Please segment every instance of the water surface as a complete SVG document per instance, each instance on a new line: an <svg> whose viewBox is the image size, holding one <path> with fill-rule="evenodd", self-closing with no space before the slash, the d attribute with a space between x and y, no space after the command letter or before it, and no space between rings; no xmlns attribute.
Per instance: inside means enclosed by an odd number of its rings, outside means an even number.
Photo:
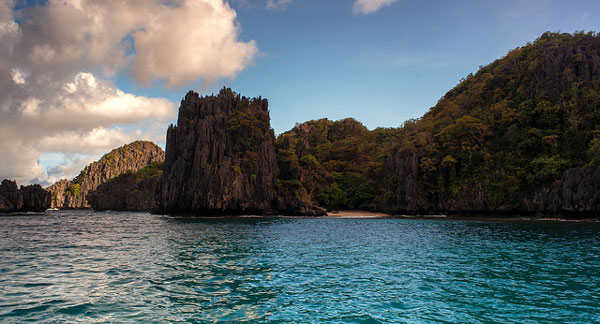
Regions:
<svg viewBox="0 0 600 324"><path fill-rule="evenodd" d="M249 323L600 323L600 225L587 223L380 219L300 218L251 218L175 219L142 213L62 211L38 215L0 216L0 323L38 322L43 323L212 323L228 322Z"/></svg>

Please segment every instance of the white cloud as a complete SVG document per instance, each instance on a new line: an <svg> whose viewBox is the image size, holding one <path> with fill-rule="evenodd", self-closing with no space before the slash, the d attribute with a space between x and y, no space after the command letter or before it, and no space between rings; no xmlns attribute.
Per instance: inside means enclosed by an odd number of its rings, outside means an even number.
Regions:
<svg viewBox="0 0 600 324"><path fill-rule="evenodd" d="M26 63L30 69L48 71L49 65L59 65L53 69L56 74L73 72L67 67L77 67L76 71L101 68L103 73L109 75L130 64L132 74L138 82L149 86L153 79L166 81L167 85L173 87L201 79L212 81L222 78L233 78L253 60L258 51L255 41L245 42L238 40L239 32L236 13L224 0L125 0L49 0L45 6L28 9L22 14L27 23L21 26L23 35L19 48L23 58L20 63Z"/></svg>
<svg viewBox="0 0 600 324"><path fill-rule="evenodd" d="M386 6L388 6L395 2L399 0L355 0L353 7L354 13L359 14L369 14L373 13Z"/></svg>
<svg viewBox="0 0 600 324"><path fill-rule="evenodd" d="M239 28L235 22L236 12L220 0L216 1L191 1L186 1L182 6L173 8L169 7L162 8L156 15L150 15L156 22L145 26L133 34L136 51L134 62L131 70L137 81L148 85L154 77L166 81L168 86L173 87L191 82L201 77L209 82L222 78L234 78L242 70L251 63L257 52L255 41L243 42L237 40Z"/></svg>
<svg viewBox="0 0 600 324"><path fill-rule="evenodd" d="M240 41L236 13L224 0L49 0L41 6L30 7L14 13L15 1L0 1L0 179L11 178L20 182L52 180L61 175L68 178L74 176L83 163L127 142L142 138L164 143L166 126L176 117L176 105L166 99L145 97L127 93L117 88L110 79L117 74L129 71L138 82L148 85L155 81L164 82L167 86L175 87L199 80L211 82L222 78L233 78L251 63L257 52L255 41ZM50 178L38 159L51 152L79 156L78 160L65 158L61 166L54 163Z"/></svg>
<svg viewBox="0 0 600 324"><path fill-rule="evenodd" d="M145 139L163 143L167 125L176 115L176 105L166 99L156 98L148 98L125 93L114 87L109 81L97 80L91 73L78 73L70 82L64 83L62 88L51 97L41 98L34 95L21 101L20 115L16 118L0 120L0 178L14 178L20 183L26 183L35 178L39 181L46 179L41 166L37 161L42 152L60 152L66 154L76 154L96 157L116 147L138 139ZM72 166L73 161L67 159L60 168L64 173L47 178L53 181L58 177L72 178L77 174L83 165Z"/></svg>
<svg viewBox="0 0 600 324"><path fill-rule="evenodd" d="M15 83L16 84L21 85L25 83L25 78L26 76L17 69L13 69L11 74L12 76L12 78Z"/></svg>
<svg viewBox="0 0 600 324"><path fill-rule="evenodd" d="M291 2L291 0L267 0L266 4L266 8L270 10L277 11L281 11L286 9L287 7Z"/></svg>

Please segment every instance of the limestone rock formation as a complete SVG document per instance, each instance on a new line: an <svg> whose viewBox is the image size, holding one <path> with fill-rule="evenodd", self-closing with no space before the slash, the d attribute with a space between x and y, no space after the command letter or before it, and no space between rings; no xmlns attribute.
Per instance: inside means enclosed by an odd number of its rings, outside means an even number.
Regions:
<svg viewBox="0 0 600 324"><path fill-rule="evenodd" d="M39 185L35 185L21 186L19 190L15 181L8 180L4 179L0 185L0 213L5 212L42 212L49 208L50 208L50 193L45 190Z"/></svg>
<svg viewBox="0 0 600 324"><path fill-rule="evenodd" d="M597 213L600 205L600 171L597 167L587 166L582 167L567 169L559 183L552 187L538 190L531 201L526 201L526 207L529 211L534 212L540 211L544 212L561 213Z"/></svg>
<svg viewBox="0 0 600 324"><path fill-rule="evenodd" d="M102 184L95 190L89 192L87 196L87 200L94 210L142 211L153 211L156 207L155 192L162 173L162 163L152 163L151 165L135 172L128 171Z"/></svg>
<svg viewBox="0 0 600 324"><path fill-rule="evenodd" d="M162 162L164 159L164 153L162 149L154 143L147 141L136 141L115 149L104 155L101 159L86 166L76 178L70 181L65 179L61 180L46 189L52 194L52 207L57 208L91 208L86 198L89 191L94 190L100 185L117 176L127 171L137 171L155 162Z"/></svg>
<svg viewBox="0 0 600 324"><path fill-rule="evenodd" d="M277 197L275 186L277 167L274 146L274 134L271 128L267 100L262 98L247 98L234 93L231 89L224 89L216 96L201 97L196 93L190 91L182 101L176 126L171 125L168 130L164 170L157 193L158 210L165 213L178 214L212 215L217 214L269 214L274 213L273 207Z"/></svg>
<svg viewBox="0 0 600 324"><path fill-rule="evenodd" d="M396 194L388 197L379 203L378 209L389 211L416 211L425 209L426 202L421 199L417 193L418 165L418 159L415 152L407 149L400 149L394 154L388 157L384 164L384 172L386 176L383 179L382 185L388 192Z"/></svg>

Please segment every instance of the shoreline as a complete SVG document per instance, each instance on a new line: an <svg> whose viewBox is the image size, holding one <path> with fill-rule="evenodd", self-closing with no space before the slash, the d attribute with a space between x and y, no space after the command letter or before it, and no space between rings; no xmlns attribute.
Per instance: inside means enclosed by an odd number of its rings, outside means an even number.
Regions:
<svg viewBox="0 0 600 324"><path fill-rule="evenodd" d="M395 219L424 220L450 220L485 221L499 221L548 222L592 223L600 223L600 217L571 218L563 216L551 217L547 215L539 216L514 214L510 215L506 214L502 215L484 215L446 214L442 213L438 214L396 214L381 212L375 212L359 210L335 210L327 212L327 215L319 217L334 218L391 218Z"/></svg>
<svg viewBox="0 0 600 324"><path fill-rule="evenodd" d="M557 222L580 223L600 223L600 217L590 217L590 213L586 213L579 215L546 215L540 214L536 215L516 214L455 214L451 213L427 214L410 214L378 212L359 210L333 210L322 216L288 215L195 215L191 214L179 215L174 215L155 213L149 213L169 218L247 218L276 217L309 218L345 218L368 219L384 218L393 219L422 220L455 220L478 221L530 222ZM37 215L41 216L55 213L57 210L47 210L44 212L14 212L0 213L0 217L5 216L9 216L26 215L33 216ZM94 211L90 209L58 209L61 211L74 211L79 210ZM104 211L107 212L136 212L145 213L149 211Z"/></svg>
<svg viewBox="0 0 600 324"><path fill-rule="evenodd" d="M320 217L329 217L350 218L386 218L393 217L397 216L392 214L381 212L375 212L359 210L336 210L332 211L328 211L326 215Z"/></svg>

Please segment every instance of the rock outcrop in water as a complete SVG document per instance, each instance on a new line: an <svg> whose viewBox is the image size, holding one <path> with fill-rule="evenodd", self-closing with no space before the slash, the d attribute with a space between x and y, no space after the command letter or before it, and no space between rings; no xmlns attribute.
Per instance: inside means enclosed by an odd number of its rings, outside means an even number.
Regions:
<svg viewBox="0 0 600 324"><path fill-rule="evenodd" d="M19 190L15 181L8 180L4 179L0 185L0 213L13 212L42 212L49 208L50 208L51 199L51 195L39 185L35 185L21 186Z"/></svg>
<svg viewBox="0 0 600 324"><path fill-rule="evenodd" d="M181 102L176 126L171 125L168 130L164 170L157 193L158 210L165 213L206 215L225 214L274 214L277 197L275 183L278 172L274 147L274 134L271 128L267 100L260 98L246 98L234 93L231 89L224 89L216 96L201 97L196 93L190 91Z"/></svg>
<svg viewBox="0 0 600 324"><path fill-rule="evenodd" d="M112 179L98 186L98 188L89 192L87 196L87 200L94 210L136 211L151 211L157 208L157 204L155 198L156 189L162 173L163 162L155 162L148 166L135 172L127 171Z"/></svg>
<svg viewBox="0 0 600 324"><path fill-rule="evenodd" d="M46 189L52 194L52 207L57 208L89 208L91 207L87 200L87 194L109 180L127 171L137 171L153 163L164 161L164 153L162 149L154 143L147 141L136 141L115 149L104 155L101 159L86 166L76 178L71 181L64 179L59 181Z"/></svg>

